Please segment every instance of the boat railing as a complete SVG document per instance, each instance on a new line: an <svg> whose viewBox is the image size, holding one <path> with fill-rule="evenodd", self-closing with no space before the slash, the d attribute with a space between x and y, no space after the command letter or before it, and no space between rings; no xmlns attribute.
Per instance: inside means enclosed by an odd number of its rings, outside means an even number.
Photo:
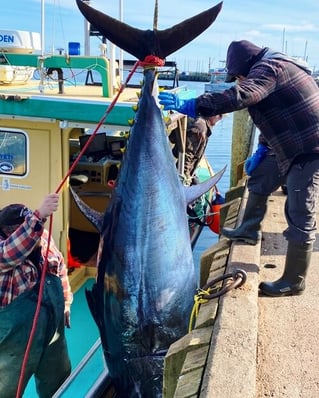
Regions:
<svg viewBox="0 0 319 398"><path fill-rule="evenodd" d="M38 54L3 53L0 56L0 65L29 66L39 69L41 66L47 69L55 70L59 68L64 69L85 69L89 71L95 71L99 73L101 78L102 92L103 97L111 97L110 80L109 72L110 68L109 61L106 57L100 56L86 56L52 55L42 56Z"/></svg>
<svg viewBox="0 0 319 398"><path fill-rule="evenodd" d="M160 86L166 89L173 89L179 86L179 72L177 67L177 63L174 61L166 61L164 67L157 67L158 74L158 79L161 80L169 81L172 83L166 85L160 84ZM132 60L123 60L123 70L130 72L135 65L136 61ZM128 83L126 87L131 87L135 88L140 87L140 84ZM143 73L143 68L144 67L140 66L136 68L136 72Z"/></svg>
<svg viewBox="0 0 319 398"><path fill-rule="evenodd" d="M70 387L73 382L77 380L80 376L82 372L84 372L86 367L93 358L94 356L101 347L101 341L99 337L96 341L69 376L55 393L52 398L62 398L67 391ZM109 374L104 361L101 355L101 372L97 379L95 380L90 389L91 393L92 393L98 389L100 385L105 384L105 380L107 379ZM87 398L90 395L86 395Z"/></svg>

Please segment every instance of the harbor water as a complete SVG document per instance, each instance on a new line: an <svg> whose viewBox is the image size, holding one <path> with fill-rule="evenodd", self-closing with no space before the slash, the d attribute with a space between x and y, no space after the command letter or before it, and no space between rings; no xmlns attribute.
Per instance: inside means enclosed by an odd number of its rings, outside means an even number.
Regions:
<svg viewBox="0 0 319 398"><path fill-rule="evenodd" d="M233 118L232 114L226 114L213 128L206 150L206 156L215 173L221 169L227 164L227 168L223 176L217 185L218 189L222 196L229 190L230 182L231 147ZM217 243L218 239L218 235L211 231L208 227L204 227L193 251L194 261L196 269L199 273L200 258L203 251ZM204 82L186 82L188 88L195 90L197 95L200 95L204 93Z"/></svg>

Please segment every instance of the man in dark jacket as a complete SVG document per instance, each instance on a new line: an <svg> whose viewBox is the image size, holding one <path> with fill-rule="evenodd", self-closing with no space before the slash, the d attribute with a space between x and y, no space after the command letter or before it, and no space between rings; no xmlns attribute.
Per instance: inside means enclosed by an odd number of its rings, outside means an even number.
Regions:
<svg viewBox="0 0 319 398"><path fill-rule="evenodd" d="M188 117L187 120L187 127L185 149L184 174L184 182L187 186L198 182L197 177L195 173L198 166L205 152L208 142L209 137L212 133L211 128L223 117L220 115L207 118L199 117L195 119Z"/></svg>
<svg viewBox="0 0 319 398"><path fill-rule="evenodd" d="M288 228L283 232L288 244L284 273L276 282L262 282L259 287L262 293L272 296L280 296L301 294L305 288L305 277L310 262L316 230L316 211L319 188L319 90L307 66L281 53L275 52L267 48L261 48L248 41L244 40L231 43L228 49L226 64L228 71L227 82L237 80L237 84L221 93L208 93L193 99L181 100L176 95L164 92L160 94L160 103L167 109L173 109L194 117L200 115L204 117L231 112L246 108L268 144L274 152L281 175L286 178L287 196L285 211Z"/></svg>
<svg viewBox="0 0 319 398"><path fill-rule="evenodd" d="M285 177L280 174L274 151L268 145L261 133L259 136L257 149L252 156L246 159L245 166L246 173L249 177L247 182L248 196L246 205L241 224L235 228L231 228L225 227L220 230L221 234L233 241L240 241L252 245L256 245L260 241L262 236L261 229L261 225L267 210L268 197L281 186L284 193L285 183Z"/></svg>

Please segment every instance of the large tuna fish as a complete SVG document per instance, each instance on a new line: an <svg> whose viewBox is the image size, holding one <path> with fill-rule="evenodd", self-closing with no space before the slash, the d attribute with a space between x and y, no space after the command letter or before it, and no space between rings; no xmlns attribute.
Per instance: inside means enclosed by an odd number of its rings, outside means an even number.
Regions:
<svg viewBox="0 0 319 398"><path fill-rule="evenodd" d="M157 102L156 68L147 68L144 72L144 82L136 115L111 202L103 217L92 211L75 196L76 201L83 212L101 230L101 236L97 263L98 269L97 279L91 291L86 292L90 309L99 329L107 365L119 397L161 397L164 357L170 345L186 333L193 302L196 284L192 251L190 241L186 206L217 183L222 174L223 170L205 183L186 188L181 184L169 144L161 111ZM220 4L166 31L140 31L100 13L81 1L77 0L77 4L84 15L105 37L140 59L151 54L164 58L194 38L213 22L221 9Z"/></svg>

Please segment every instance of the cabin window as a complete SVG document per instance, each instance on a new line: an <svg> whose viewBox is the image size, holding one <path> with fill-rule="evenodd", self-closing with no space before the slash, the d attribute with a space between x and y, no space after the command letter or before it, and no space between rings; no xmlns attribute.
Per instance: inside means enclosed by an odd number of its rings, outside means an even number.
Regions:
<svg viewBox="0 0 319 398"><path fill-rule="evenodd" d="M4 129L0 129L0 175L7 175L19 177L23 177L27 174L28 156L27 158L28 150L28 140L26 135L23 131L17 130Z"/></svg>

